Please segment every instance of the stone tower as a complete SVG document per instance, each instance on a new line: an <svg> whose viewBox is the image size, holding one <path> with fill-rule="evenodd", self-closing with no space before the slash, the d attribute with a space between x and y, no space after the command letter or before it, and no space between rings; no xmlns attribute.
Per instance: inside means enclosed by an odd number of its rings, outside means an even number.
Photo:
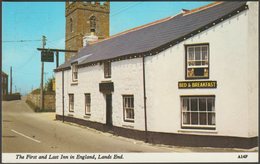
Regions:
<svg viewBox="0 0 260 164"><path fill-rule="evenodd" d="M65 48L69 50L78 50L83 47L83 37L94 33L98 38L99 39L103 39L109 37L109 21L110 7L110 3L108 2L102 2L104 3L96 2L92 2L80 1L77 0L73 1L66 1L66 33ZM65 56L65 60L68 61L71 57L75 55L75 53L66 53Z"/></svg>

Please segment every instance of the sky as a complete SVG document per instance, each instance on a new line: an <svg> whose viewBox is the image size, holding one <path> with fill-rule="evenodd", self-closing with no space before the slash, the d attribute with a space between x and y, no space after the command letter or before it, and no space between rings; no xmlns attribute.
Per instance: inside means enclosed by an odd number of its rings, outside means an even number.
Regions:
<svg viewBox="0 0 260 164"><path fill-rule="evenodd" d="M10 67L12 67L13 83L13 92L20 92L24 95L32 91L32 90L40 87L41 73L41 65L40 52L36 49L42 47L41 39L44 34L47 38L47 43L45 48L50 48L65 49L65 2L3 2L2 9L2 70L10 76ZM110 36L126 30L152 22L169 16L173 16L181 12L181 9L193 9L210 3L213 1L193 2L157 2L141 2L136 1L132 2L110 2ZM44 64L44 82L55 75L54 74L53 70L56 66L56 62L50 63L49 62ZM64 62L64 53L60 53L60 64ZM26 40L23 42L20 40Z"/></svg>

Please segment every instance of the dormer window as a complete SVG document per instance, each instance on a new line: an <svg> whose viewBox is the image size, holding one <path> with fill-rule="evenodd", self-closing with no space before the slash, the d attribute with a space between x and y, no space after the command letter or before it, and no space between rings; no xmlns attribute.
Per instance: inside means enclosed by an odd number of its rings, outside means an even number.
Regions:
<svg viewBox="0 0 260 164"><path fill-rule="evenodd" d="M78 68L77 63L73 63L75 64L72 64L72 80L73 82L77 82L78 80L78 70L77 66Z"/></svg>
<svg viewBox="0 0 260 164"><path fill-rule="evenodd" d="M104 62L104 77L107 78L111 78L111 62Z"/></svg>

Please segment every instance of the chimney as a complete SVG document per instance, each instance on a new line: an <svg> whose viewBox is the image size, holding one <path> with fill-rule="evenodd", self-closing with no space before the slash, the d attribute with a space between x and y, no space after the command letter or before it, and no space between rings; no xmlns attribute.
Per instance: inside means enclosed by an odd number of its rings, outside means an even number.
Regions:
<svg viewBox="0 0 260 164"><path fill-rule="evenodd" d="M92 30L90 34L84 36L83 39L83 47L87 46L88 45L92 42L94 42L98 40L98 36L96 36L94 31Z"/></svg>

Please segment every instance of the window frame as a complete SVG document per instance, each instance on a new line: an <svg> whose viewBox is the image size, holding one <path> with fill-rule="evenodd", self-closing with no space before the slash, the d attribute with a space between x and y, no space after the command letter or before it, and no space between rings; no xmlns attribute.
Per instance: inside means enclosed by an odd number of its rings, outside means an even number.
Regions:
<svg viewBox="0 0 260 164"><path fill-rule="evenodd" d="M68 94L69 95L69 112L74 112L74 104L75 104L74 94L72 94L72 93ZM71 102L71 95L73 99L72 100L73 100L73 102ZM71 108L71 104L72 104L72 108ZM73 103L73 104L72 103Z"/></svg>
<svg viewBox="0 0 260 164"><path fill-rule="evenodd" d="M112 72L111 66L111 62L106 61L106 62L103 63L104 77L104 78L108 79L106 78L111 78Z"/></svg>
<svg viewBox="0 0 260 164"><path fill-rule="evenodd" d="M216 130L216 105L215 105L216 100L216 96L214 95L191 95L187 96L180 96L180 100L181 124L181 128L184 129L197 129L212 130ZM197 99L197 111L192 111L192 109L188 110L187 111L183 110L183 99L186 98L192 99L196 98ZM198 113L198 124L192 124L192 117L190 113L189 119L189 124L184 124L184 116L183 114L184 112L191 113ZM207 98L206 103L206 107L205 111L199 109L199 104L200 104L198 100L198 99L202 98ZM199 118L201 113L205 113L206 115L206 125L200 125L200 118ZM208 99L213 99L214 108L215 109L211 111L207 111L208 105ZM214 125L209 125L208 118L209 117L208 114L210 114L214 115ZM189 108L191 108L191 101L187 101L189 102Z"/></svg>
<svg viewBox="0 0 260 164"><path fill-rule="evenodd" d="M84 99L85 97L85 115L91 115L91 95L92 94L88 93L83 94L85 95ZM87 96L89 96L89 103L87 103L87 98L86 100ZM87 109L89 109L89 112L87 112Z"/></svg>
<svg viewBox="0 0 260 164"><path fill-rule="evenodd" d="M188 44L184 45L185 47L185 78L186 80L193 79L209 79L210 77L210 44L208 43L200 43L198 44ZM207 55L208 57L207 61L208 63L207 67L203 66L201 67L196 67L198 68L207 68L208 70L208 74L207 78L205 75L205 77L199 76L188 77L188 72L187 74L188 70L188 48L191 47L201 47L203 46L207 46L207 51L208 49ZM194 53L194 57L195 59L195 55ZM201 59L200 61L202 61ZM195 68L197 68L195 67L193 67Z"/></svg>
<svg viewBox="0 0 260 164"><path fill-rule="evenodd" d="M78 63L72 63L71 66L72 78L72 82L78 82L78 67ZM77 78L75 80L75 76L74 73L76 73L77 74ZM75 70L76 70L76 71L75 72Z"/></svg>
<svg viewBox="0 0 260 164"><path fill-rule="evenodd" d="M132 122L132 124L135 120L135 115L134 100L134 95L122 95L123 103L123 114L124 122ZM133 112L133 118L127 118L127 114L126 111L127 113L126 109L127 111L125 104L125 98L132 98L133 106L131 107L126 107L128 108L132 108Z"/></svg>

